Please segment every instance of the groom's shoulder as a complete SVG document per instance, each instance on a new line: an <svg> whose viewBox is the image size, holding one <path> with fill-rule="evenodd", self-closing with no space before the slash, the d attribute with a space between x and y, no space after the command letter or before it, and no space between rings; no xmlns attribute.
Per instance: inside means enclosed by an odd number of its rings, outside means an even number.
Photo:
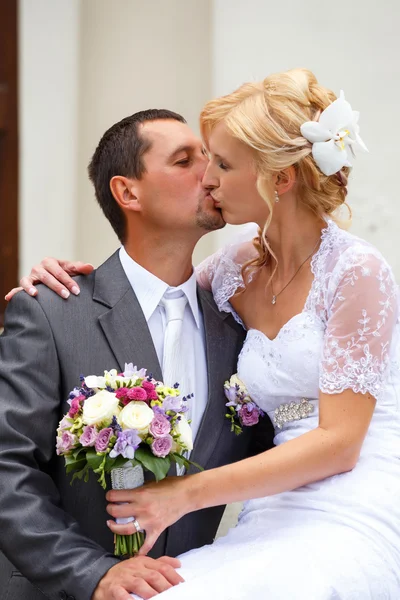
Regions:
<svg viewBox="0 0 400 600"><path fill-rule="evenodd" d="M36 297L32 298L24 292L19 292L15 298L18 301L15 303L26 307L31 302L38 302L44 312L48 315L61 315L74 314L76 317L81 311L96 302L96 285L103 293L110 290L114 290L118 283L124 287L126 278L122 270L118 256L118 251L112 255L89 275L79 275L72 277L79 287L80 292L77 296L70 294L69 298L65 299L61 297L55 292L42 283L37 284L38 293Z"/></svg>

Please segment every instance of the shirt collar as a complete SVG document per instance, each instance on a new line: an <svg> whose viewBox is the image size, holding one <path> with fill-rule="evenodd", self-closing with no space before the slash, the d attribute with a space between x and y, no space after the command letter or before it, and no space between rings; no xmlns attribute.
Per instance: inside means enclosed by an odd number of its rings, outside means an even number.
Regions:
<svg viewBox="0 0 400 600"><path fill-rule="evenodd" d="M197 295L197 287L196 276L194 272L188 280L179 286L175 287L171 287L137 263L130 257L122 245L119 252L119 256L122 267L136 295L145 317L146 321L148 322L161 300L167 290L172 291L177 291L181 290L186 296L198 329L200 326L200 322L199 309Z"/></svg>

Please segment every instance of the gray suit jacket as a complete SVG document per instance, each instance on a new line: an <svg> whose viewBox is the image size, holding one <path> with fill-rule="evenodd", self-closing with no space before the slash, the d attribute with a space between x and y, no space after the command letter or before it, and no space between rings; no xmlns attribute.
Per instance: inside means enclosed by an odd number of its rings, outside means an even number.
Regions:
<svg viewBox="0 0 400 600"><path fill-rule="evenodd" d="M55 455L55 433L59 421L68 408L66 401L70 390L78 383L80 374L100 374L106 369L122 369L127 361L148 369L158 379L162 379L162 373L144 315L115 253L93 275L78 278L81 294L65 301L43 286L36 300L21 292L12 300L6 312L5 330L0 339L0 550L0 600L89 600L99 580L119 559L113 556L113 537L106 525L105 494L93 476L87 484L78 481L70 485L71 476L66 476L63 459ZM223 383L236 369L237 356L244 340L244 332L229 315L219 313L209 292L199 289L198 296L205 323L208 370L209 399L191 458L206 468L214 468L249 456L251 439L257 440L256 431L249 430L237 437L230 432L230 425L225 416ZM211 542L215 535L224 507L215 507L185 516L161 535L151 555L155 557L165 554L173 556ZM271 445L271 437L261 431L261 451Z"/></svg>

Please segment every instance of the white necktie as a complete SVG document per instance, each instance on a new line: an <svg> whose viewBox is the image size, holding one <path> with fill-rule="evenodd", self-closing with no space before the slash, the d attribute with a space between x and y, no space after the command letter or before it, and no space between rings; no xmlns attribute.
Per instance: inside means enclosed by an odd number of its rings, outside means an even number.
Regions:
<svg viewBox="0 0 400 600"><path fill-rule="evenodd" d="M164 335L163 368L163 376L165 385L172 387L175 383L179 383L179 388L183 397L192 392L188 388L189 384L186 377L187 369L185 369L185 359L182 342L182 330L184 314L187 302L187 297L183 294L178 297L168 297L168 291L159 304L164 307L166 315L166 327ZM177 475L183 475L186 468L176 465ZM185 417L190 418L190 409ZM188 452L184 454L188 457Z"/></svg>
<svg viewBox="0 0 400 600"><path fill-rule="evenodd" d="M178 297L169 297L165 295L160 303L164 307L166 315L166 326L164 336L163 367L164 384L173 387L175 383L179 383L180 389L184 396L190 391L182 388L185 384L184 377L185 370L181 336L183 323L184 314L187 302L187 297L183 294Z"/></svg>

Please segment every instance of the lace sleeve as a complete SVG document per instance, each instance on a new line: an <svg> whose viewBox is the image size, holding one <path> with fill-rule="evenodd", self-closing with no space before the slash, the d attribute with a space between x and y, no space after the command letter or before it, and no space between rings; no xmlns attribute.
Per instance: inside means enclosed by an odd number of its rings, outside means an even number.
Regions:
<svg viewBox="0 0 400 600"><path fill-rule="evenodd" d="M243 280L241 272L243 264L252 258L256 256L256 249L251 241L245 241L240 243L230 244L222 248L206 259L196 267L196 277L199 285L205 289L211 290L215 301L220 311L228 312L232 314L237 321L243 326L243 322L234 310L229 301L239 288L243 287ZM246 236L248 240L253 238L256 234L256 225L247 230Z"/></svg>
<svg viewBox="0 0 400 600"><path fill-rule="evenodd" d="M350 388L357 393L369 393L378 400L387 381L390 346L398 314L398 290L391 269L375 249L365 246L358 248L350 247L343 253L330 278L329 287L332 292L323 351L320 374L320 390L329 394L338 393Z"/></svg>

